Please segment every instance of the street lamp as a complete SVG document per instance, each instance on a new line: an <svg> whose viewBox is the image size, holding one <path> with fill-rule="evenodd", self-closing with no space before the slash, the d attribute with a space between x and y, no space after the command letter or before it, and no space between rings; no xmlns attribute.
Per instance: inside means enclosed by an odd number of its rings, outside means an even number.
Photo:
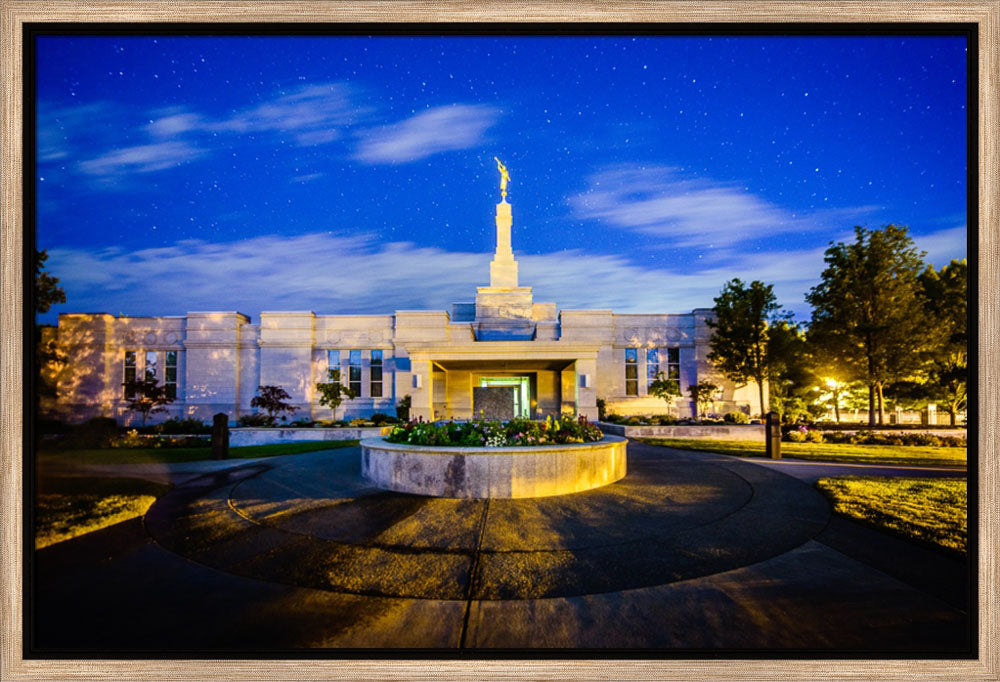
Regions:
<svg viewBox="0 0 1000 682"><path fill-rule="evenodd" d="M833 378L827 378L825 381L826 385L832 390L834 399L835 418L837 423L840 424L839 403L839 390L842 384Z"/></svg>

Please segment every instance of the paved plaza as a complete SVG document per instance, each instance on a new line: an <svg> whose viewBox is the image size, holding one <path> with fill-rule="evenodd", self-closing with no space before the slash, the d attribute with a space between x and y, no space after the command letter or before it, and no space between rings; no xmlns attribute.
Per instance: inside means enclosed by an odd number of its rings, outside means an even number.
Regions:
<svg viewBox="0 0 1000 682"><path fill-rule="evenodd" d="M307 648L576 648L761 649L958 652L968 648L967 568L963 562L830 515L829 505L809 483L820 475L855 473L791 462L773 463L628 443L628 475L617 483L587 492L538 499L468 500L430 498L387 492L367 486L359 474L359 447L264 459L154 466L104 467L100 473L139 476L176 484L141 518L46 548L36 554L35 632L37 649L262 651ZM936 475L965 475L959 471L939 471Z"/></svg>

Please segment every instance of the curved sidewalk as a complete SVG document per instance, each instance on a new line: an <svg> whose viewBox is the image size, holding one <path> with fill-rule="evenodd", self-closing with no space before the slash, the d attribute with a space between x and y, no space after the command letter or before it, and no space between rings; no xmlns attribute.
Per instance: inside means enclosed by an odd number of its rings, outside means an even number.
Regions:
<svg viewBox="0 0 1000 682"><path fill-rule="evenodd" d="M752 461L629 443L629 474L618 483L585 493L532 500L442 500L368 489L359 478L359 454L356 448L237 463L223 470L196 471L153 506L143 523L130 522L38 551L38 643L48 647L267 650L307 647L555 648L816 649L955 651L967 647L968 613L955 599L851 556L858 538L831 521L827 504L810 486ZM917 548L906 560L934 575L957 567ZM94 627L78 628L83 617Z"/></svg>
<svg viewBox="0 0 1000 682"><path fill-rule="evenodd" d="M966 478L968 474L966 467L940 467L836 462L827 462L790 458L775 459L759 458L735 458L742 461L759 465L811 483L821 478L835 476L888 476L930 478Z"/></svg>

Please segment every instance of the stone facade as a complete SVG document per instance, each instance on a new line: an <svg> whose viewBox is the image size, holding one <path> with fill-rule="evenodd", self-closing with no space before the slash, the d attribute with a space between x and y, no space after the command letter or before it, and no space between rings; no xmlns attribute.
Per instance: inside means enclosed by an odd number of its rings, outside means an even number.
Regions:
<svg viewBox="0 0 1000 682"><path fill-rule="evenodd" d="M184 416L210 421L213 414L223 412L234 418L256 411L249 405L260 385L282 385L298 408L294 418L327 419L365 417L378 412L394 414L398 400L411 395L411 417L424 419L473 418L473 389L501 378L524 377L529 388L525 415L536 418L567 413L597 418L597 398L605 399L608 411L623 414L673 414L690 417L694 408L686 394L687 386L707 377L722 387L713 411L759 412L755 385L736 387L715 374L707 360L710 310L700 308L684 314L616 314L610 310L558 310L555 303L534 302L531 287L520 286L510 241L511 207L505 200L496 206L497 250L490 265L490 286L477 288L474 303L455 303L450 311L399 311L383 315L320 315L310 311L262 312L258 324L239 312L193 312L177 317L117 317L102 313L60 315L58 327L44 330L67 361L44 368L46 382L55 386L55 396L41 401L45 415L74 422L95 416L112 416L124 423L136 421L126 408L122 384L129 372L140 378L147 373L173 385L176 399L158 419ZM320 405L315 384L326 380L328 367L339 369L342 381L360 390L360 398L345 400L336 413ZM675 376L686 393L669 404L648 394L647 386L656 370Z"/></svg>

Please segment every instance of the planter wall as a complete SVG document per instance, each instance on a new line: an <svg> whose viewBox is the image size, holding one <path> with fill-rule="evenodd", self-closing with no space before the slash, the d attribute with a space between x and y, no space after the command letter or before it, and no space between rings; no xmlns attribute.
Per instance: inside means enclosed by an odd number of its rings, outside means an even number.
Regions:
<svg viewBox="0 0 1000 682"><path fill-rule="evenodd" d="M309 428L271 428L239 427L230 429L229 443L230 447L284 443L285 442L358 440L386 435L394 428L390 425L378 427Z"/></svg>
<svg viewBox="0 0 1000 682"><path fill-rule="evenodd" d="M765 441L765 425L682 425L630 426L600 422L597 424L604 433L633 438L651 438L655 437L677 439L722 440L727 441Z"/></svg>
<svg viewBox="0 0 1000 682"><path fill-rule="evenodd" d="M551 496L584 491L607 485L624 477L626 473L626 439L606 435L602 442L529 447L503 447L499 448L423 446L387 442L381 438L362 440L362 476L379 488L418 495L453 498L525 498Z"/></svg>

